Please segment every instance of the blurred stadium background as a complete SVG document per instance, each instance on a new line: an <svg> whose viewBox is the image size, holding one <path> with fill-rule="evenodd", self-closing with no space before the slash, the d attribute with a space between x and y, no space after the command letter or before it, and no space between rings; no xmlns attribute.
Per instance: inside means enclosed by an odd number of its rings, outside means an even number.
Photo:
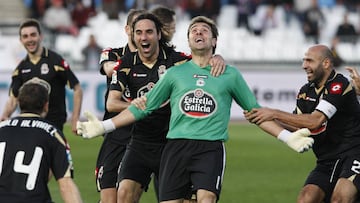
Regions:
<svg viewBox="0 0 360 203"><path fill-rule="evenodd" d="M226 0L221 0L222 5L216 18L220 35L218 41L217 53L222 55L227 62L238 67L253 90L261 105L273 107L291 111L295 103L295 97L299 87L307 80L301 68L301 60L305 50L315 42L305 37L299 22L294 16L286 24L284 7L276 6L274 14L279 20L277 26L266 30L260 35L255 35L244 28L236 25L237 7L233 4L228 4ZM276 140L269 137L253 125L238 124L238 119L242 120L242 110L234 106L231 113L234 122L230 125L230 140L227 144L229 158L221 202L229 203L242 201L248 203L271 202L281 203L286 202L294 202L306 176L313 164L314 160L312 153L302 155L295 153ZM88 25L80 29L78 35L58 34L55 38L45 30L45 38L44 45L52 48L64 56L81 81L84 92L83 110L91 110L101 117L103 113L104 105L103 97L106 86L104 77L96 71L84 70L83 63L84 57L80 51L87 45L90 34L94 35L100 47L119 47L124 45L127 39L123 29L125 24L126 12L119 12L110 17L102 8L103 2L125 2L117 0L98 0L96 10L97 14L88 20ZM30 16L30 5L34 0L0 0L0 107L1 111L6 100L11 78L11 72L26 53L19 41L18 32L18 25L26 17ZM65 130L71 144L75 163L76 173L75 180L78 184L86 202L96 202L98 198L92 176L98 149L101 143L102 138L86 141L79 137L74 137L67 126ZM355 27L358 32L360 28L360 14L358 7L346 7L344 1L326 0L318 0L321 9L326 21L321 25L319 42L330 46L338 25L342 22L344 13L349 12L349 20ZM360 40L355 43L339 43L336 49L345 62L337 70L343 72L343 67L347 65L358 66L360 61ZM179 51L189 52L186 40L186 32L190 17L184 10L177 8L177 31L174 37L173 41ZM149 193L145 194L143 202L155 202L151 187ZM51 189L55 202L60 202L60 198L56 188L52 182ZM250 17L250 21L256 25L256 15ZM68 109L71 113L72 106L69 98ZM293 0L304 4L309 0ZM260 6L258 10L266 11L266 6ZM167 2L185 2L183 1L163 0ZM66 96L71 99L71 91ZM277 1L284 3L289 1ZM358 4L357 0L352 1Z"/></svg>
<svg viewBox="0 0 360 203"><path fill-rule="evenodd" d="M348 19L358 32L360 28L360 2L352 0L250 0L249 1L257 4L256 12L249 16L249 25L254 29L262 22L260 17L266 13L270 5L261 2L276 3L273 12L272 18L276 25L265 28L261 34L256 35L245 28L237 26L237 3L244 0L186 0L182 1L162 0L120 0L82 0L83 5L94 5L96 14L88 19L86 26L81 27L76 35L60 33L53 35L44 25L44 45L53 49L63 55L82 82L84 90L84 109L89 109L101 116L103 109L103 93L105 89L105 80L97 71L85 70L82 49L87 46L90 35L94 35L100 47L122 47L127 41L124 31L126 12L118 10L115 14L108 11L109 2L125 5L136 2L139 7L146 2L149 7L157 2L173 5L177 15L177 24L176 31L173 41L179 51L190 52L187 46L186 33L191 14L180 5L185 2L217 2L219 6L216 15L212 16L217 22L219 29L219 35L217 53L222 55L228 63L237 66L259 99L260 104L286 110L292 110L298 88L306 81L301 66L301 60L306 49L316 42L311 38L307 38L304 34L301 23L295 13L295 6L310 6L312 2L316 2L324 17L323 21L319 23L320 28L319 43L331 46L338 26L343 20L344 13L348 13ZM41 1L33 0L0 0L0 97L6 98L10 81L11 72L26 53L19 41L18 32L19 23L25 18L34 15L32 4L36 2L50 2L50 0ZM339 42L336 46L337 52L344 61L337 69L341 72L344 66L349 65L357 66L360 61L360 39L352 43ZM232 119L242 118L241 112L235 106L232 112ZM294 3L290 18L286 20L289 13L285 6L290 2ZM74 8L74 0L66 0L68 12ZM4 106L5 99L0 99L0 106ZM72 107L71 102L67 107L70 112ZM203 13L209 13L204 8ZM67 97L71 97L70 91Z"/></svg>

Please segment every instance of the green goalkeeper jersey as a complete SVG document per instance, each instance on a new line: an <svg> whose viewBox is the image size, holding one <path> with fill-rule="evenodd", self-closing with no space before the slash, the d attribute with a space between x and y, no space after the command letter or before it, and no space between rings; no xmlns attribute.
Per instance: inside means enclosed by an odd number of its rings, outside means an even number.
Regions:
<svg viewBox="0 0 360 203"><path fill-rule="evenodd" d="M184 139L207 140L213 141L216 140L226 141L228 138L228 125L230 118L230 112L233 98L238 105L239 105L245 110L249 110L260 107L254 95L238 70L231 66L227 65L226 70L223 74L217 77L211 76L210 71L210 66L201 68L191 60L181 65L175 66L167 70L166 74L163 75L151 91L146 95L147 99L146 108L144 111L138 109L134 106L130 106L129 109L134 115L137 120L141 119L164 104L168 99L171 106L171 112L170 127L167 136L168 139Z"/></svg>

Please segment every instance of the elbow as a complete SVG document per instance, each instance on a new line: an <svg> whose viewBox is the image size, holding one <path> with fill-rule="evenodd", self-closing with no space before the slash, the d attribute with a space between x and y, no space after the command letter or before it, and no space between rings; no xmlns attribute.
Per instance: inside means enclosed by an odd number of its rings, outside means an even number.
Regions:
<svg viewBox="0 0 360 203"><path fill-rule="evenodd" d="M114 104L109 100L106 102L106 108L108 112L116 112L116 109Z"/></svg>

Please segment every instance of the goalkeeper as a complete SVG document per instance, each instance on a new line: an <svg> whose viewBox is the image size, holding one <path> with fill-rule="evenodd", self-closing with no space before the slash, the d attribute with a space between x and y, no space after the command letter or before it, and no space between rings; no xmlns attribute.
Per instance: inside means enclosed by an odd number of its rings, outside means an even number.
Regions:
<svg viewBox="0 0 360 203"><path fill-rule="evenodd" d="M250 110L259 107L255 97L237 69L228 65L224 74L218 77L211 76L209 61L215 51L218 32L213 21L203 16L193 18L188 31L188 39L192 54L192 60L180 65L170 68L166 73L146 96L133 101L130 107L111 119L99 122L92 114L87 114L89 122L78 122L78 133L87 138L97 136L121 126L126 125L142 118L158 108L165 101L170 98L171 112L170 127L167 137L168 141L165 146L162 156L160 170L159 195L160 201L174 200L179 203L189 193L190 185L197 196L198 201L206 199L216 203L220 195L221 186L225 164L225 147L223 143L228 139L228 125L230 117L230 109L233 98L244 110ZM284 129L273 121L267 121L260 124L260 128L288 144L293 149L299 153L307 150L313 145L313 139L309 137L310 131L305 128L292 133Z"/></svg>

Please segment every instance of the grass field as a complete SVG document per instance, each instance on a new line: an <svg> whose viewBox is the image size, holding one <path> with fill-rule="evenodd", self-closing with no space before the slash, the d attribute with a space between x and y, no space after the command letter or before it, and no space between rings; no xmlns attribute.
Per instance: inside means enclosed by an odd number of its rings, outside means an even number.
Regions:
<svg viewBox="0 0 360 203"><path fill-rule="evenodd" d="M298 192L301 188L308 173L315 164L315 159L312 152L308 152L303 154L299 154L289 148L281 142L266 134L254 125L237 123L233 122L229 127L230 139L226 144L227 156L227 163L222 192L219 202L224 203L288 203L295 202ZM80 190L82 197L86 203L97 203L99 199L99 193L95 190L94 167L98 151L102 141L101 137L90 140L85 140L70 133L67 126L65 132L70 143L75 169L75 180ZM152 185L151 184L149 191L142 196L141 203L156 203ZM55 181L51 181L50 186L52 197L56 203L62 202Z"/></svg>

